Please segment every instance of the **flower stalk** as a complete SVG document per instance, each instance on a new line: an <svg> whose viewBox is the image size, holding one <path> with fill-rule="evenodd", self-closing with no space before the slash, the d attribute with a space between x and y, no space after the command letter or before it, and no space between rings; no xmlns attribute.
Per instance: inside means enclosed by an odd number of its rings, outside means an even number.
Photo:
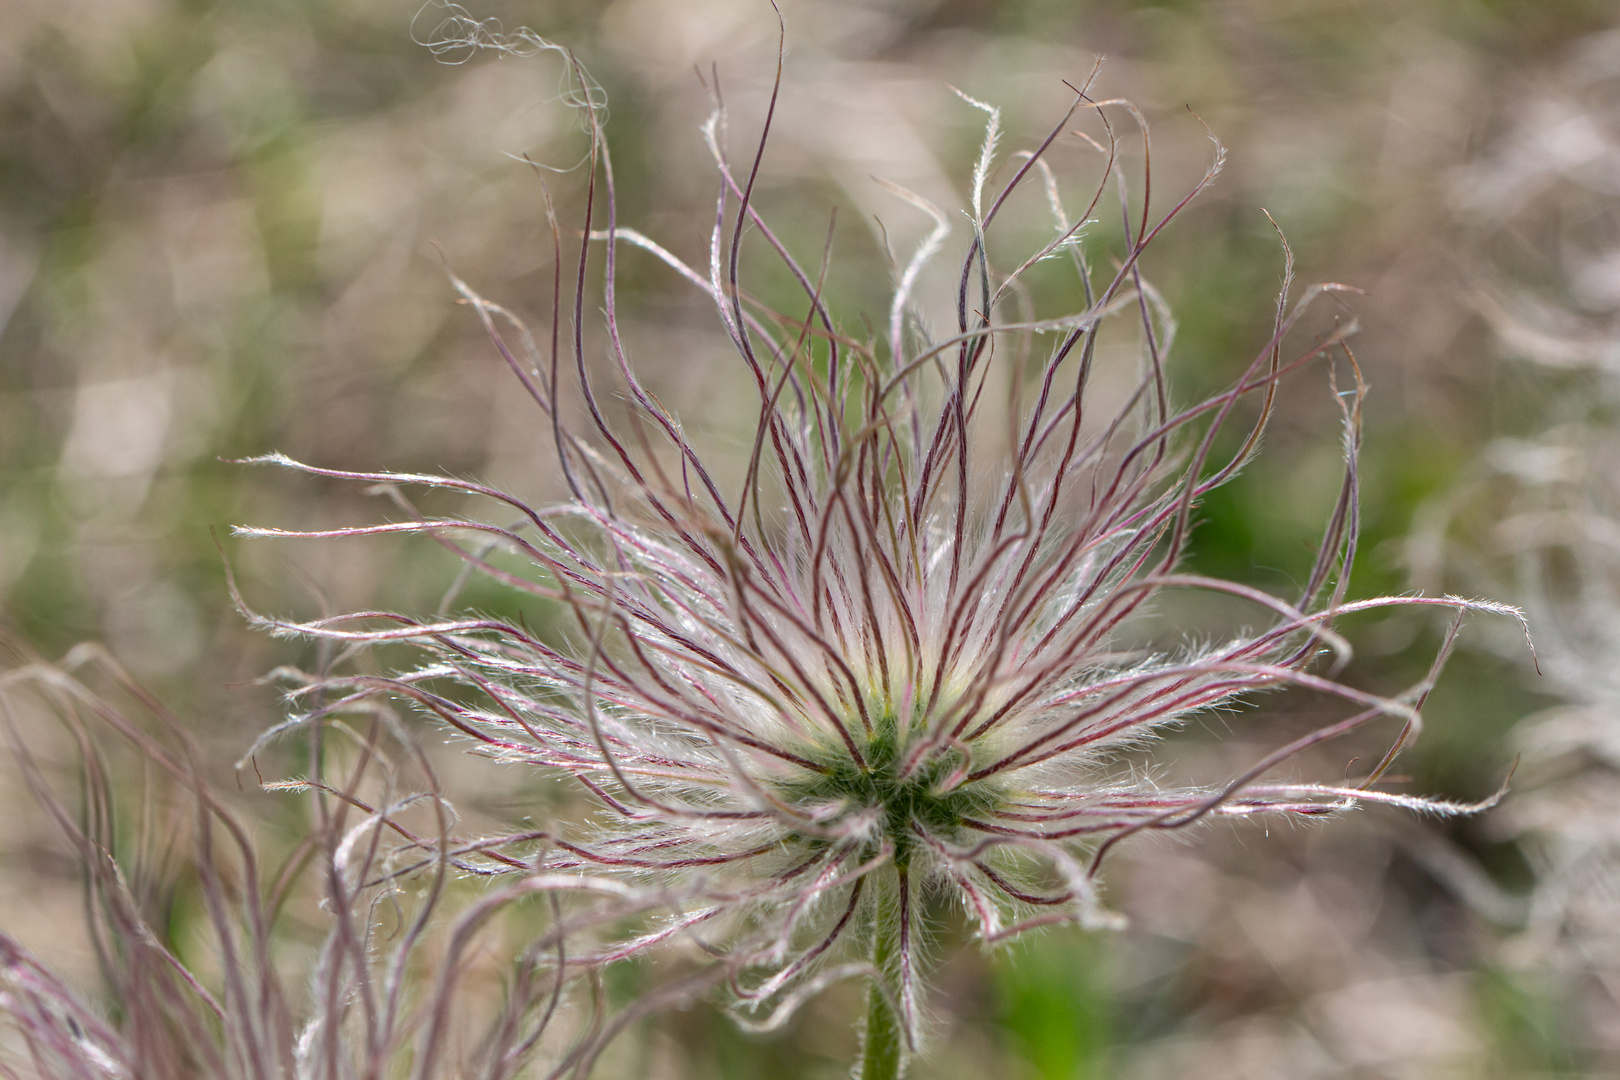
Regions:
<svg viewBox="0 0 1620 1080"><path fill-rule="evenodd" d="M901 939L903 923L899 913L908 900L909 891L906 865L897 862L892 869L877 876L879 895L874 905L871 961L874 974L869 989L860 1065L857 1075L860 1080L898 1080L903 1071L905 1053L902 1017L893 1004L894 997L888 988L895 966L906 950Z"/></svg>

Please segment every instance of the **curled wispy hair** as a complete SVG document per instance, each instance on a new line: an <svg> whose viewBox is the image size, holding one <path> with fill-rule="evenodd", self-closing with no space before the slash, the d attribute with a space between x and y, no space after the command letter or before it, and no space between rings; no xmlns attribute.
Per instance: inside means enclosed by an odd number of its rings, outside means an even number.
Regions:
<svg viewBox="0 0 1620 1080"><path fill-rule="evenodd" d="M308 776L264 786L308 796L308 827L291 838L262 827L209 781L205 757L186 727L100 647L80 646L59 664L34 663L0 675L0 712L8 747L30 791L85 873L86 929L102 974L101 987L71 987L19 939L0 930L0 1020L13 1031L0 1072L61 1080L156 1077L259 1080L394 1075L426 1079L450 1073L488 1078L573 1074L594 1049L608 1017L601 986L568 956L568 942L599 922L615 923L681 905L682 887L642 889L603 873L528 873L469 899L454 888L458 870L480 856L480 844L451 841L456 816L439 790L432 765L384 702L346 711L351 722L311 727ZM51 766L35 754L47 715L64 724L81 766L76 800L64 796ZM474 970L501 935L503 914L521 907L531 937L497 966L499 985ZM138 793L118 777L131 762L148 781ZM691 990L676 985L642 1007L655 1008ZM138 798L135 830L119 817L132 796ZM175 919L190 904L197 919ZM87 668L104 689L79 677Z"/></svg>
<svg viewBox="0 0 1620 1080"><path fill-rule="evenodd" d="M948 327L932 332L913 293L949 235L949 216L918 195L887 185L935 228L895 274L886 327L851 330L824 299L829 257L804 265L762 215L755 201L781 70L760 137L746 163L733 162L718 107L703 130L720 182L705 266L620 223L596 96L584 95L590 170L580 228L567 232L548 208L556 277L545 331L533 335L513 312L452 279L550 428L566 501L537 507L482 482L443 476L326 468L274 454L252 460L384 488L409 519L326 531L239 528L255 537L429 536L469 568L559 614L545 631L501 618L361 612L300 622L242 610L268 631L360 649L409 642L423 661L385 676L330 672L298 688L303 707L267 739L391 699L409 702L499 761L532 766L585 792L597 812L497 839L417 838L425 864L523 880L598 879L681 898L615 937L599 926L571 943L567 964L590 968L670 945L694 956L690 986L723 984L745 1025L769 1029L832 980L869 981L862 1077L898 1076L920 1033L923 896L942 893L961 906L988 944L1052 923L1113 924L1098 898L1097 867L1120 839L1221 817L1324 814L1370 801L1447 815L1476 809L1377 787L1410 739L1465 612L1513 609L1454 597L1346 598L1357 539L1362 382L1342 323L1296 353L1286 345L1312 302L1345 289L1328 283L1293 296L1291 252L1269 335L1230 387L1194 405L1177 404L1164 365L1174 325L1140 265L1144 251L1221 170L1220 144L1203 179L1156 217L1147 124L1135 107L1076 88L1069 109L1034 148L999 161L1000 112L963 95L987 116ZM1325 367L1343 427L1345 471L1312 568L1292 598L1183 569L1199 501L1257 454L1283 378L1310 366ZM626 245L648 253L707 297L759 407L743 482L733 490L637 372L622 335L615 283ZM1242 710L1261 692L1293 687L1339 703L1339 713L1215 787L1166 790L1116 767L1121 752L1199 713ZM1454 617L1431 671L1403 695L1372 694L1338 680L1350 647L1334 626L1343 614L1397 606L1436 606ZM1123 649L1117 644L1161 592L1209 591L1252 604L1262 628L1218 643ZM1359 781L1322 785L1275 779L1278 767L1319 744L1383 721L1394 728L1385 754ZM1097 118L1100 169L1072 214L1051 152L1083 112ZM769 250L802 292L799 314L777 312L746 291L739 266L746 238ZM991 241L1004 210L1027 189L1044 204L1051 231L1000 269ZM415 514L403 492L413 487L482 497L508 509L516 524ZM1125 117L1141 133L1141 195L1127 198L1116 124ZM1088 231L1115 188L1123 247L1103 259ZM1097 404L1098 370L1128 354L1125 392L1113 405ZM610 372L592 372L585 326L599 304ZM1035 273L1069 276L1039 292L1067 297L1061 311L1028 313ZM580 1072L628 1017L605 1025L575 1063Z"/></svg>

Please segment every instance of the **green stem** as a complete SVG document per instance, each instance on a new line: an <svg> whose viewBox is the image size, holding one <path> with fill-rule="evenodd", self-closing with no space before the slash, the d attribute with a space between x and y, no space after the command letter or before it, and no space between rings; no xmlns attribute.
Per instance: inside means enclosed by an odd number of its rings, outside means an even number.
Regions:
<svg viewBox="0 0 1620 1080"><path fill-rule="evenodd" d="M905 902L905 871L900 869L897 903L891 904L880 894L875 905L873 927L872 963L878 974L870 986L861 1065L857 1075L860 1080L899 1080L903 1071L903 1038L900 1020L883 989L882 981L886 980L900 953L900 918L899 905Z"/></svg>

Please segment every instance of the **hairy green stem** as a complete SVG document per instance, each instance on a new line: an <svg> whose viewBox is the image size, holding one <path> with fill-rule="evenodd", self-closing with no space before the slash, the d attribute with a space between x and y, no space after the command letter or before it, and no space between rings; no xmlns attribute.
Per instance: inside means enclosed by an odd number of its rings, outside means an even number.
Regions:
<svg viewBox="0 0 1620 1080"><path fill-rule="evenodd" d="M901 906L906 902L905 872L903 868L898 871L897 880L884 881L885 885L897 884L895 903L887 903L881 889L874 908L873 927L872 964L878 974L870 986L861 1064L857 1074L858 1080L899 1080L903 1071L903 1037L901 1021L884 990L883 983L897 962L900 951Z"/></svg>

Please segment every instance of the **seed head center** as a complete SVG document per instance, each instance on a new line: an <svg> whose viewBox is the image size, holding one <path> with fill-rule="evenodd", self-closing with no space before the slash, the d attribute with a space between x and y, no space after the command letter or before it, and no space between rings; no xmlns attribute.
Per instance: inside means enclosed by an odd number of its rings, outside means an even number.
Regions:
<svg viewBox="0 0 1620 1080"><path fill-rule="evenodd" d="M964 820L992 813L1002 800L999 786L985 782L949 783L961 763L960 751L930 752L920 761L912 762L913 739L900 732L896 716L886 711L878 716L872 733L859 748L865 764L858 764L841 745L814 756L825 771L785 785L784 794L800 805L843 805L850 813L879 812L878 837L874 838L874 852L881 839L889 841L896 864L904 867L921 841L920 832L944 841L953 841L962 830Z"/></svg>

